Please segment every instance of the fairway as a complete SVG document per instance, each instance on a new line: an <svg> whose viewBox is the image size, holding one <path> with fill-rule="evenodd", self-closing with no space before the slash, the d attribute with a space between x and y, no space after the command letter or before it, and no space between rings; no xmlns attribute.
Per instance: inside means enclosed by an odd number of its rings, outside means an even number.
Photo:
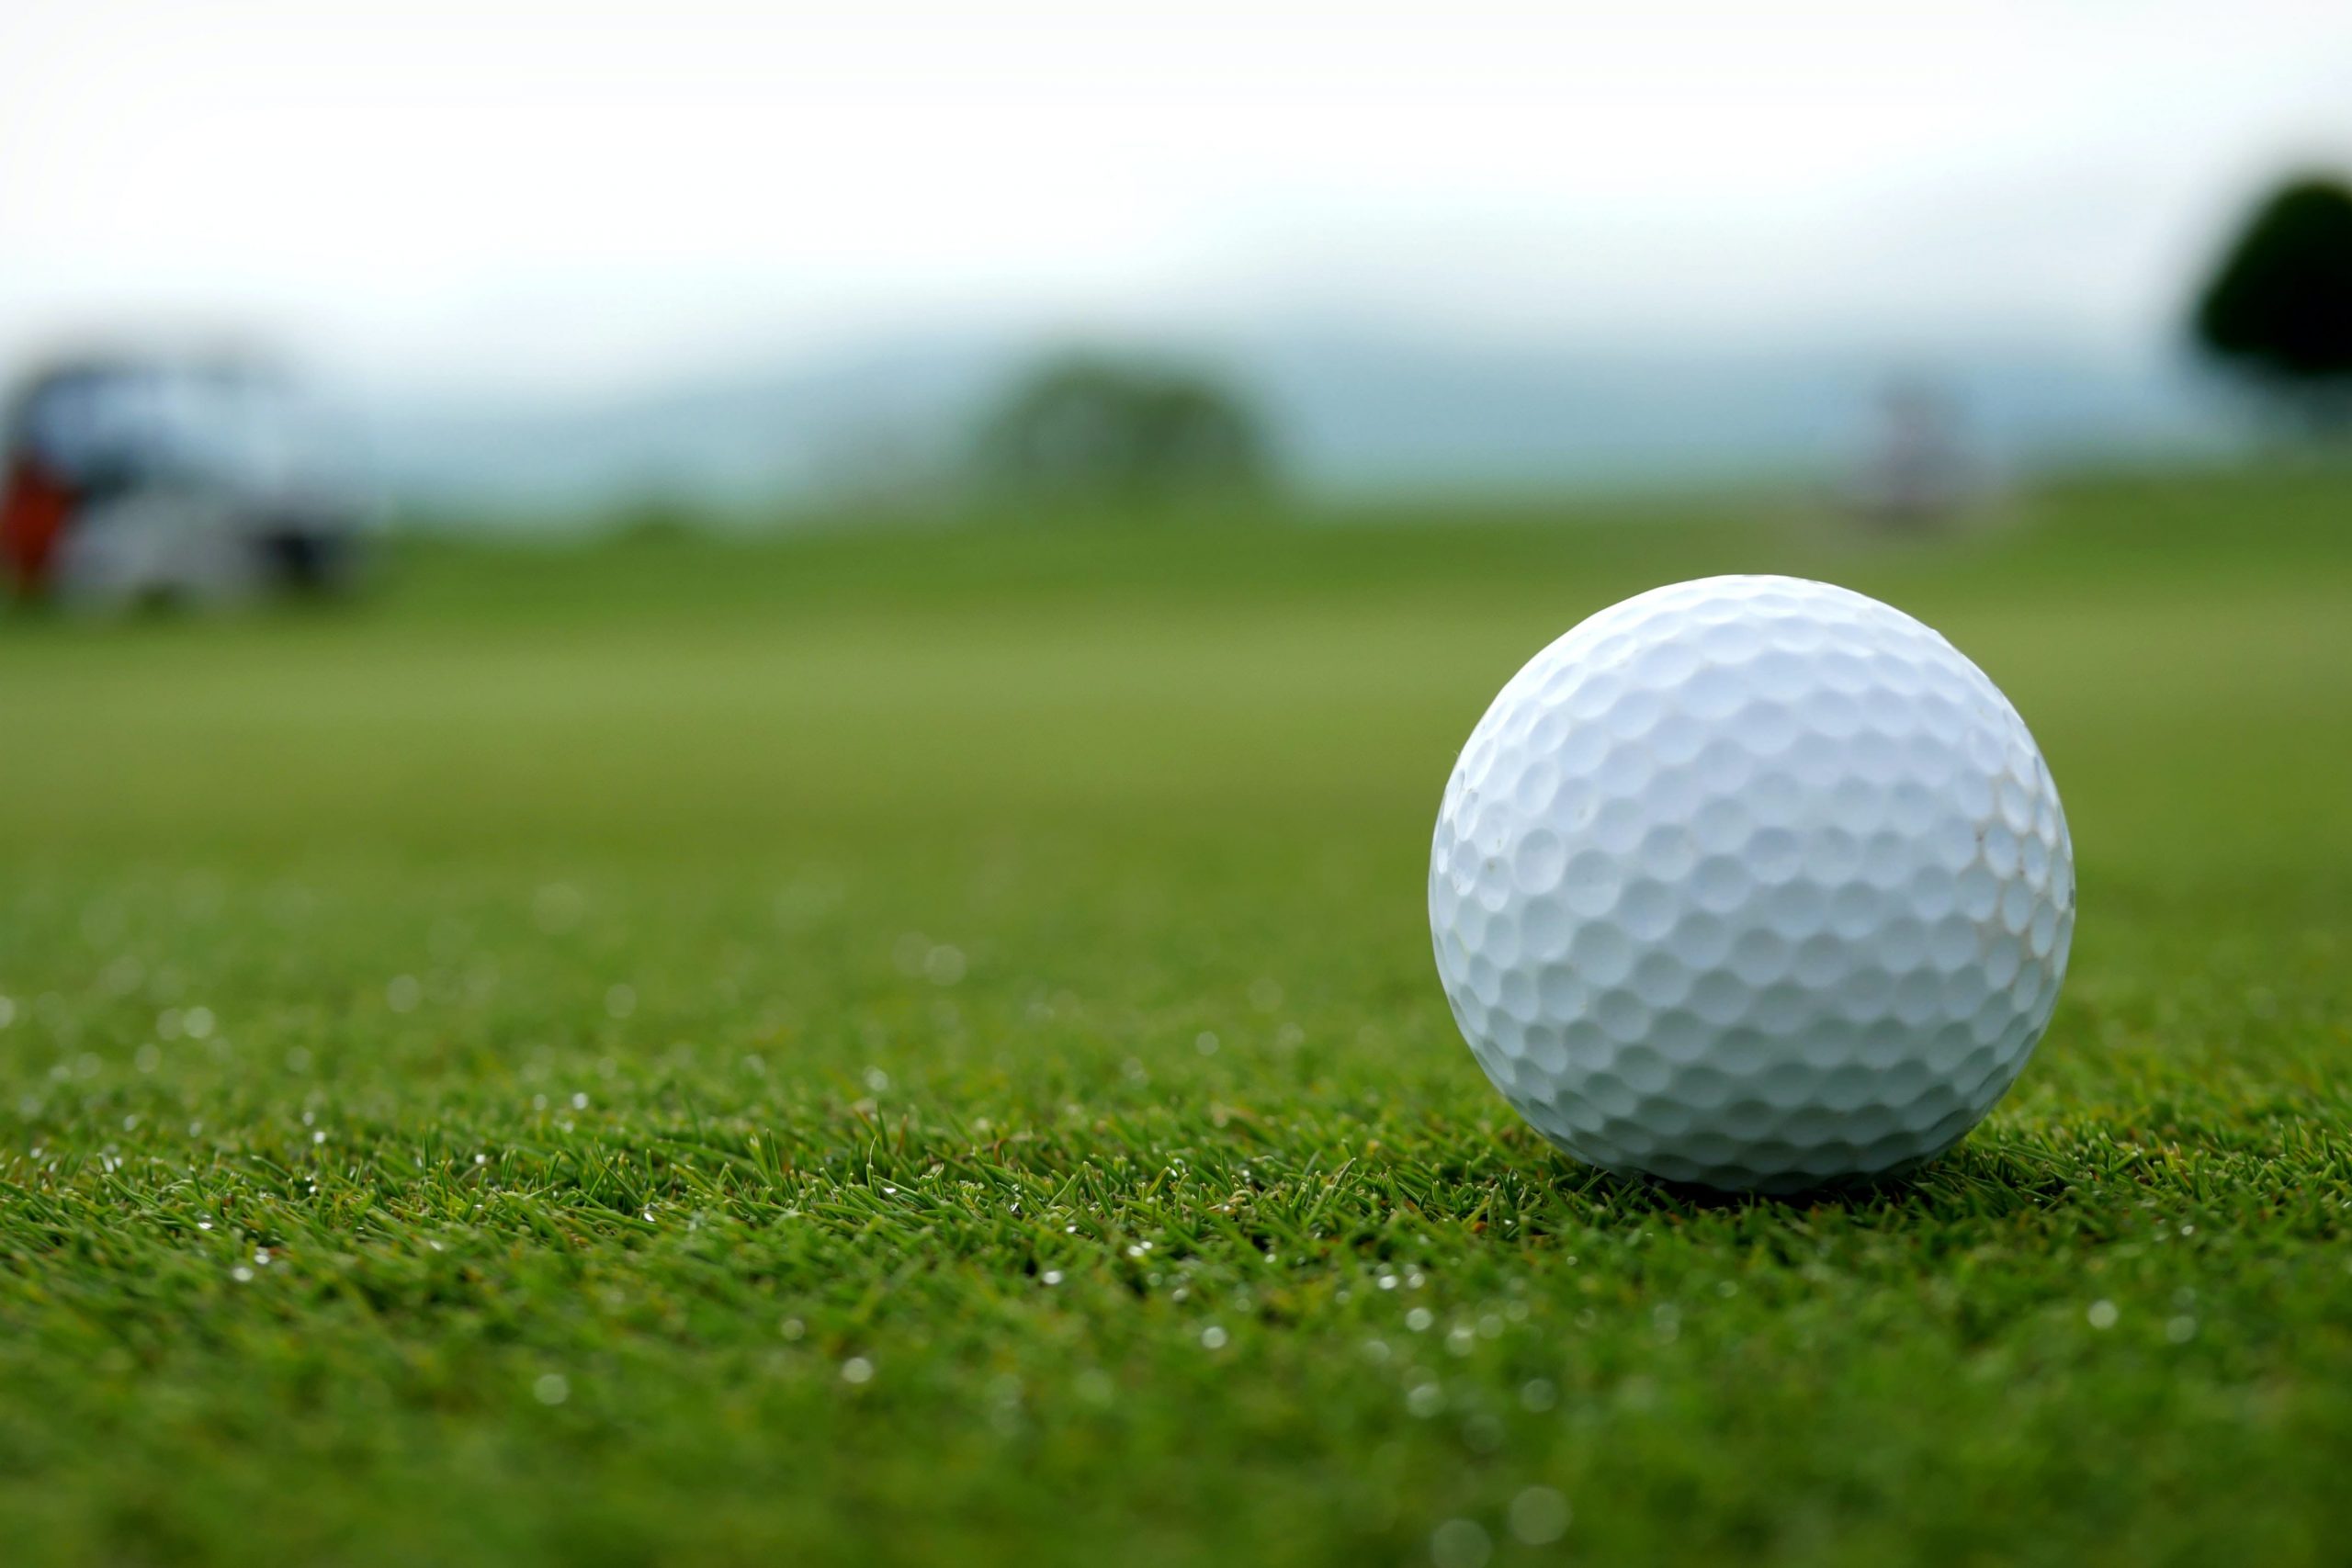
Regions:
<svg viewBox="0 0 2352 1568"><path fill-rule="evenodd" d="M1944 543L1861 538L1794 504L1490 510L1478 515L615 539L579 547L402 543L362 604L232 621L0 624L8 798L0 843L0 1558L28 1563L1223 1562L2328 1562L2352 1536L2352 475L2085 481L2019 498L1998 526ZM1454 753L1503 680L1577 618L1660 581L1751 570L1827 578L1886 599L1941 629L2009 693L2048 755L2075 839L2080 926L2056 1021L2016 1089L1959 1149L1910 1183L1793 1202L1709 1201L1594 1176L1519 1123L1459 1040L1433 973L1423 896L1431 822Z"/></svg>

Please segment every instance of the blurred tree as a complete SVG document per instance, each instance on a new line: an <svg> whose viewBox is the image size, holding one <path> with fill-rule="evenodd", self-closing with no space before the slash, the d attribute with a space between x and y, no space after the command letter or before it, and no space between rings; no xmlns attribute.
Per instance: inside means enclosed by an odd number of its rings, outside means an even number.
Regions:
<svg viewBox="0 0 2352 1568"><path fill-rule="evenodd" d="M1080 355L1048 362L1018 380L982 425L978 452L982 479L992 490L1024 501L1146 507L1170 502L1223 499L1264 490L1273 482L1273 467L1260 421L1238 393L1204 377L1158 367Z"/></svg>
<svg viewBox="0 0 2352 1568"><path fill-rule="evenodd" d="M2352 189L2331 178L2305 178L2287 184L2259 208L2201 295L2193 324L2199 342L2222 361L2236 366L2287 397L2318 423L2338 428L2352 417Z"/></svg>

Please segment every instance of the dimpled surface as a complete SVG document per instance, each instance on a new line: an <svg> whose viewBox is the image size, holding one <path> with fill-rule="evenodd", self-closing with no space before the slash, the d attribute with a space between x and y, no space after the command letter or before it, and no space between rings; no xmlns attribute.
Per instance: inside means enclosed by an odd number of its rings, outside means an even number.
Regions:
<svg viewBox="0 0 2352 1568"><path fill-rule="evenodd" d="M1536 656L1499 694L1473 732L1447 785L1434 836L1429 898L1438 967L1455 1017L1478 1062L1511 1104L1554 1144L1600 1168L1724 1189L1782 1191L1899 1169L1949 1149L2012 1084L2048 1023L2065 967L2075 908L2071 842L2048 768L2021 718L1992 682L1933 630L1894 608L1834 585L1746 575L1665 586L1594 615Z"/></svg>

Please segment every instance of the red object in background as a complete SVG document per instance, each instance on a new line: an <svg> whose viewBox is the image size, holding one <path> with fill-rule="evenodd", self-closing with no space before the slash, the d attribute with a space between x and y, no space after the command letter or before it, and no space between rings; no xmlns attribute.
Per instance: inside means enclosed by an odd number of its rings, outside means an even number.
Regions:
<svg viewBox="0 0 2352 1568"><path fill-rule="evenodd" d="M45 585L51 558L73 506L73 495L37 458L20 456L8 473L5 496L0 498L0 551L20 595L37 595Z"/></svg>

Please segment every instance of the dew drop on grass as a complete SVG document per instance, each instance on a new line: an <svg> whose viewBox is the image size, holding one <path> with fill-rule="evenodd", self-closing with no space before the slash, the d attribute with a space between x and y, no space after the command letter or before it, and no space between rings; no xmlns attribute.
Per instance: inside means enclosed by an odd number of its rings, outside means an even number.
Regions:
<svg viewBox="0 0 2352 1568"><path fill-rule="evenodd" d="M2091 1303L2086 1313L2086 1321L2093 1329L2103 1331L2112 1328L2119 1320L2120 1311L2111 1301L2101 1299Z"/></svg>
<svg viewBox="0 0 2352 1568"><path fill-rule="evenodd" d="M1491 1557L1491 1541L1484 1529L1472 1520L1456 1517L1441 1524L1432 1534L1430 1541L1430 1558L1436 1568L1483 1568Z"/></svg>
<svg viewBox="0 0 2352 1568"><path fill-rule="evenodd" d="M1539 1485L1527 1487L1514 1497L1508 1511L1512 1536L1527 1545L1546 1545L1560 1539L1566 1531L1572 1514L1566 1497L1553 1488Z"/></svg>
<svg viewBox="0 0 2352 1568"><path fill-rule="evenodd" d="M1202 1331L1200 1337L1203 1347L1212 1350L1220 1349L1227 1344L1228 1338L1227 1332L1221 1325L1210 1325Z"/></svg>

